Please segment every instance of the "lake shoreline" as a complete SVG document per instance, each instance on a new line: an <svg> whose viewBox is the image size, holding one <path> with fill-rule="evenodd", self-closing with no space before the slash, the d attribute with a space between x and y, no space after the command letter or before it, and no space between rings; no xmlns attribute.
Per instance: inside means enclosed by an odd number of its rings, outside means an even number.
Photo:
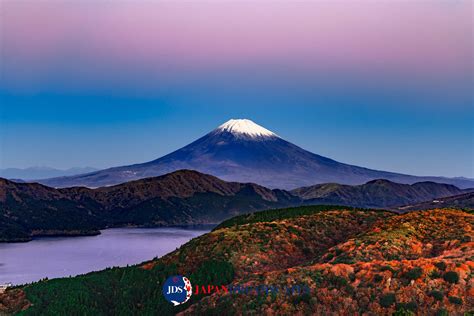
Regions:
<svg viewBox="0 0 474 316"><path fill-rule="evenodd" d="M102 228L95 230L40 230L32 231L29 236L25 237L19 237L8 239L0 239L0 244L4 244L27 243L39 238L81 237L96 236L101 235L103 231L111 229L128 228L144 229L151 228L149 229L160 228L193 228L210 227L211 229L220 224L218 223L203 223L201 224L193 224L171 225L123 225L111 226Z"/></svg>
<svg viewBox="0 0 474 316"><path fill-rule="evenodd" d="M212 226L200 225L192 225L184 227L136 228L110 228L102 230L100 235L92 236L81 236L84 238L70 238L70 236L36 236L31 242L21 243L0 243L0 284L9 283L16 285L36 282L45 278L52 279L73 276L103 270L110 267L121 267L138 264L166 255L187 242L212 230Z"/></svg>

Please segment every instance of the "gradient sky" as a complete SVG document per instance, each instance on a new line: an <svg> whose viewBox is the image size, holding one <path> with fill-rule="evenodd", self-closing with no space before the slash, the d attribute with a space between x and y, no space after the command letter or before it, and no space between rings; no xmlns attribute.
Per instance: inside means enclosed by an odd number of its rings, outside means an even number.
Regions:
<svg viewBox="0 0 474 316"><path fill-rule="evenodd" d="M336 0L304 2L259 0L249 1L153 1L84 0L80 1L0 0L0 168L45 165L60 168L79 166L108 167L151 160L189 143L231 118L249 118L304 148L343 162L374 168L419 175L474 176L473 2L469 0L376 1L370 0Z"/></svg>

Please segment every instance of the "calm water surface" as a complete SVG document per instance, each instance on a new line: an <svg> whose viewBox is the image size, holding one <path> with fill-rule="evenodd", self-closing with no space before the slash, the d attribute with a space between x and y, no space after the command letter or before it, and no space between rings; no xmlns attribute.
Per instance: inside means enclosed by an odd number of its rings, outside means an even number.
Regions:
<svg viewBox="0 0 474 316"><path fill-rule="evenodd" d="M160 257L174 250L191 239L211 231L211 226L189 228L124 228L103 230L101 235L89 237L57 237L39 238L27 243L0 243L0 284L6 283L23 284L39 280L46 277L53 278L72 276L102 269L113 266L125 266L139 263L156 257Z"/></svg>

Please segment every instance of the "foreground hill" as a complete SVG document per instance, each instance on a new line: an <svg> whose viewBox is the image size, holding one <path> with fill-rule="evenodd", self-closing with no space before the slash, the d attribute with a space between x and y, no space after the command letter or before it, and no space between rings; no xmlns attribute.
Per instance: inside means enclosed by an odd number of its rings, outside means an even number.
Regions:
<svg viewBox="0 0 474 316"><path fill-rule="evenodd" d="M33 183L16 183L0 178L0 241L25 241L39 235L77 235L98 234L99 229L114 226L155 226L215 223L244 212L293 205L299 203L299 199L284 191L272 190L253 184L228 183L217 178L193 171L183 170L159 177L139 180L116 186L101 188L94 190L80 187L61 189L56 189Z"/></svg>
<svg viewBox="0 0 474 316"><path fill-rule="evenodd" d="M132 267L111 269L78 277L45 281L10 291L0 297L0 310L11 313L23 309L22 315L67 314L72 312L83 315L127 315L150 314L170 315L178 313L185 315L241 315L246 314L313 315L409 315L414 313L422 315L461 315L474 310L474 215L454 210L436 210L415 212L399 215L390 212L318 206L263 212L237 217L223 223L213 231L191 241L167 256ZM231 294L224 291L194 295L186 305L174 307L164 300L160 287L166 278L176 274L186 275L194 285L254 286L269 285L276 287L303 285L310 291L292 295L282 292L256 296L254 292Z"/></svg>
<svg viewBox="0 0 474 316"><path fill-rule="evenodd" d="M452 184L462 188L474 187L474 180L463 178L421 177L370 169L346 164L316 154L303 149L285 140L276 134L257 124L247 119L237 119L228 121L192 143L165 156L149 162L125 166L116 167L80 175L40 180L45 185L56 187L65 187L78 186L97 187L113 185L139 179L158 176L181 169L190 169L216 176L226 181L249 182L256 183L271 188L290 189L322 183L338 183L352 185L362 184L375 179L386 179L394 182L411 184L423 181L429 181Z"/></svg>
<svg viewBox="0 0 474 316"><path fill-rule="evenodd" d="M325 204L348 205L357 207L380 208L417 203L437 198L441 198L455 195L463 193L464 191L452 185L429 182L423 182L415 183L411 185L396 183L386 180L379 179L365 183L367 184L352 186L332 183L316 185L293 190L291 193L304 199L307 204Z"/></svg>

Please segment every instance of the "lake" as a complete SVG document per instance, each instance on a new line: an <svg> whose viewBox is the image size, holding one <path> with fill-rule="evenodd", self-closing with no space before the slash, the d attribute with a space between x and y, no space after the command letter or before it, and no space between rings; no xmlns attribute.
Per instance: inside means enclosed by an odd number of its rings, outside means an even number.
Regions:
<svg viewBox="0 0 474 316"><path fill-rule="evenodd" d="M209 232L212 228L211 226L192 226L194 227L176 228L120 228L103 230L101 235L82 237L52 237L38 238L26 243L0 243L0 284L11 282L16 285L34 282L46 277L53 278L72 276L100 270L114 266L123 266L136 264L156 257L160 257L176 249L193 238Z"/></svg>

